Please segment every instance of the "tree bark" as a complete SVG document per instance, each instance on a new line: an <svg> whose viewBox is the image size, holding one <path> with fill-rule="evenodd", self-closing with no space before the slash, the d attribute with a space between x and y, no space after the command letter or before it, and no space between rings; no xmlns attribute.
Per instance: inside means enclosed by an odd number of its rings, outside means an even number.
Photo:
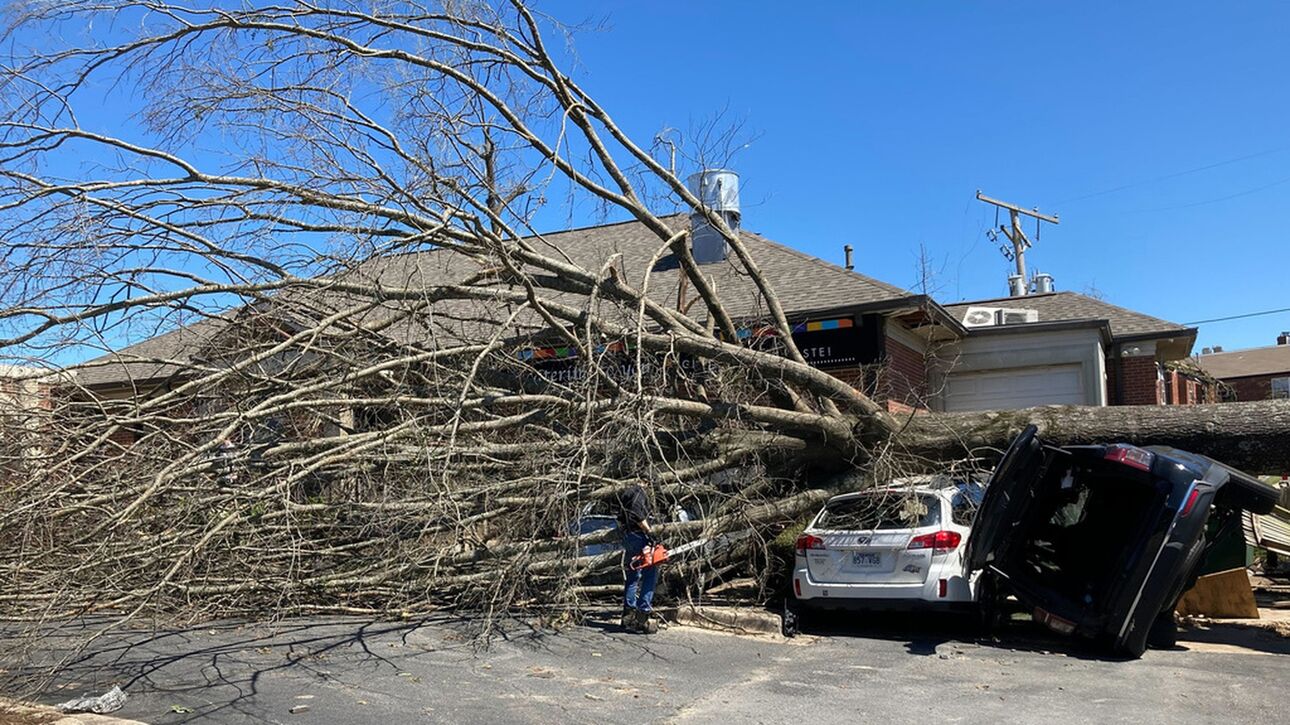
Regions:
<svg viewBox="0 0 1290 725"><path fill-rule="evenodd" d="M1058 445L1107 442L1124 442L1139 445L1164 445L1206 455L1254 475L1278 475L1290 472L1290 401L1278 400L1186 406L1137 406L1103 407L1046 406L1019 410L921 415L914 416L896 439L898 447L908 454L938 461L990 454L992 449L1001 450L1028 424L1036 424L1043 439Z"/></svg>

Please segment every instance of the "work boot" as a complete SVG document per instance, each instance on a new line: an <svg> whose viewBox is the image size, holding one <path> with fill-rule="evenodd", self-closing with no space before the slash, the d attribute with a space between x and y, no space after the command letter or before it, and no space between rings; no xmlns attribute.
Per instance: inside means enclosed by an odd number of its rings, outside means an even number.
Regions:
<svg viewBox="0 0 1290 725"><path fill-rule="evenodd" d="M622 612L620 623L621 628L628 632L633 632L636 627L636 615L637 611L635 608L624 606Z"/></svg>
<svg viewBox="0 0 1290 725"><path fill-rule="evenodd" d="M636 631L643 634L653 634L657 633L659 628L657 620L651 616L651 612L641 611L638 610L637 614L638 620L638 628Z"/></svg>

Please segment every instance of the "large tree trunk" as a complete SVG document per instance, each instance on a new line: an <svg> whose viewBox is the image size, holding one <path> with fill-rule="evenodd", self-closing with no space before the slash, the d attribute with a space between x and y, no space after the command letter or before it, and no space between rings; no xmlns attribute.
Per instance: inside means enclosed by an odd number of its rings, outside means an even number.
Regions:
<svg viewBox="0 0 1290 725"><path fill-rule="evenodd" d="M1018 410L914 416L898 437L898 447L914 455L942 461L989 454L992 449L1003 449L1026 424L1035 424L1044 438L1056 444L1122 442L1144 445L1166 445L1206 455L1256 475L1278 475L1290 472L1290 401L1277 400L1188 406L1144 406L1098 407L1048 406Z"/></svg>

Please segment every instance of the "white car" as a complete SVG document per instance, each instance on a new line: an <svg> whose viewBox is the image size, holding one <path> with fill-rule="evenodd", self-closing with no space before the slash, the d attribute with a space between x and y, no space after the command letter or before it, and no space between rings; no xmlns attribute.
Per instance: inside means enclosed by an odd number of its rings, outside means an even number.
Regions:
<svg viewBox="0 0 1290 725"><path fill-rule="evenodd" d="M796 603L792 613L799 616L817 608L869 608L970 607L975 595L962 558L972 518L985 490L978 484L920 477L916 486L899 479L887 487L836 496L830 499L797 539L792 587ZM786 630L795 629L796 623L785 619Z"/></svg>

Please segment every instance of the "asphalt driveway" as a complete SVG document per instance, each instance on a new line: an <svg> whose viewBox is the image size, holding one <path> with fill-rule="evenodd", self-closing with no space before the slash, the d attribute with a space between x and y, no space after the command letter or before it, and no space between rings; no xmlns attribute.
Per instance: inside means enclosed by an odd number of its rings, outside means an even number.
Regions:
<svg viewBox="0 0 1290 725"><path fill-rule="evenodd" d="M131 698L119 715L152 723L581 722L999 722L1284 722L1284 692L1290 677L1290 641L1260 632L1219 634L1135 661L1108 661L1032 630L1017 630L1001 641L976 641L951 622L905 619L828 621L812 636L777 641L674 626L651 638L620 634L606 618L553 635L515 626L480 650L457 621L375 623L351 618L313 618L266 624L223 623L190 629L110 634L70 668L43 700L51 702L121 684ZM10 676L25 672L11 661Z"/></svg>

